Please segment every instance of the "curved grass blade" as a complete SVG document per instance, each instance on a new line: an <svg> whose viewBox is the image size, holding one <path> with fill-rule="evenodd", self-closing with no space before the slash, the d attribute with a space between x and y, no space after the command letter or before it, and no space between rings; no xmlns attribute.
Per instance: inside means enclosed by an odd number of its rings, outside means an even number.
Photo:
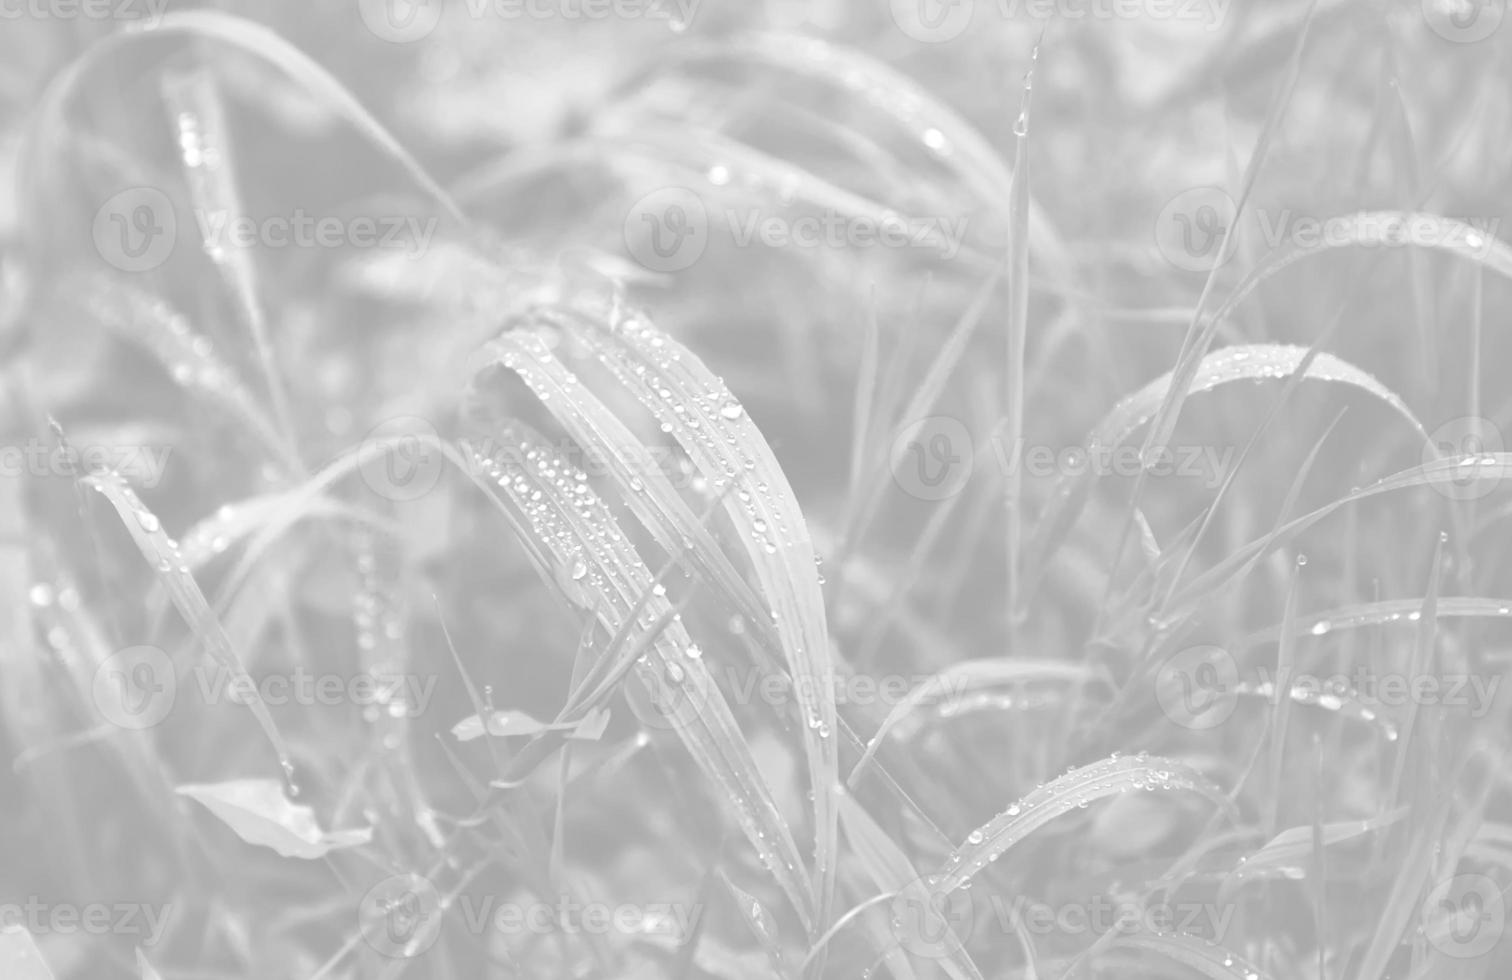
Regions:
<svg viewBox="0 0 1512 980"><path fill-rule="evenodd" d="M637 314L630 313L601 328L572 330L572 336L585 345L679 443L718 494L735 485L734 495L725 497L725 511L740 534L767 601L796 690L813 798L815 830L815 890L821 921L828 919L835 881L835 845L839 822L832 797L838 782L837 719L833 682L836 671L812 541L790 484L766 442L739 402L697 356Z"/></svg>
<svg viewBox="0 0 1512 980"><path fill-rule="evenodd" d="M164 98L175 117L181 160L197 214L236 220L245 214L236 175L224 104L216 77L204 68L189 73L168 76L163 83ZM256 351L288 457L294 460L299 455L287 391L277 362L259 289L254 261L249 249L227 248L206 238L202 240L203 250L235 298Z"/></svg>
<svg viewBox="0 0 1512 980"><path fill-rule="evenodd" d="M1197 770L1183 763L1143 753L1129 757L1117 756L1074 770L1036 789L971 834L947 859L941 877L941 890L946 894L960 887L1034 831L1056 818L1102 798L1140 790L1190 790L1198 793L1231 816L1236 816L1230 799Z"/></svg>
<svg viewBox="0 0 1512 980"><path fill-rule="evenodd" d="M1146 448L1158 447L1168 441L1186 397L1197 389L1193 386L1220 324L1265 280L1298 261L1336 248L1414 245L1441 250L1477 264L1512 281L1512 246L1463 222L1423 212L1393 211L1372 211L1341 217L1330 222L1330 229L1337 229L1323 241L1299 245L1293 244L1274 250L1238 284L1228 298L1208 317L1194 333L1191 344L1173 372L1173 381L1152 428Z"/></svg>
<svg viewBox="0 0 1512 980"><path fill-rule="evenodd" d="M839 811L847 839L860 857L867 872L876 886L894 898L905 897L910 904L910 908L927 916L940 916L934 896L950 893L937 879L921 876L905 853L850 793L838 793ZM928 925L928 935L944 937L937 945L945 967L955 976L981 980L981 974L946 917L939 917ZM891 960L903 954L895 942L890 948L882 951L884 957Z"/></svg>
<svg viewBox="0 0 1512 980"><path fill-rule="evenodd" d="M1297 826L1281 832L1253 854L1248 855L1229 873L1220 887L1219 901L1227 901L1234 891L1250 882L1290 876L1306 869L1315 856L1315 838L1325 847L1353 840L1399 822L1407 815L1407 808L1403 807L1366 820L1344 821L1320 826L1316 833L1313 825Z"/></svg>
<svg viewBox="0 0 1512 980"><path fill-rule="evenodd" d="M508 511L520 538L535 541L545 579L577 606L592 609L610 635L620 631L655 581L606 504L592 491L585 474L520 425L505 431L519 450L474 458L467 471L482 488L498 487L509 502ZM791 901L807 929L815 925L812 897L799 874L802 864L786 824L722 695L679 619L672 615L636 665L638 677L653 694L666 719L705 773L724 790L742 829ZM665 597L654 594L637 618L642 628L653 628L671 608Z"/></svg>
<svg viewBox="0 0 1512 980"><path fill-rule="evenodd" d="M1274 547L1352 503L1399 490L1448 485L1461 489L1470 484L1488 481L1499 483L1512 473L1512 453L1473 453L1439 459L1404 470L1348 494L1284 524L1263 537L1237 549L1216 566L1196 579L1171 606L1174 611L1172 622L1184 618L1203 597L1249 569Z"/></svg>
<svg viewBox="0 0 1512 980"><path fill-rule="evenodd" d="M979 199L1008 213L1013 177L1003 158L971 123L912 79L857 49L839 46L810 36L755 32L726 41L688 47L680 53L686 62L709 61L718 64L738 60L764 64L855 94L890 117L920 145L932 148L935 156L960 177ZM1030 200L1027 212L1032 240L1057 278L1070 268L1069 254L1041 208Z"/></svg>
<svg viewBox="0 0 1512 980"><path fill-rule="evenodd" d="M63 125L68 105L88 78L104 61L124 50L167 36L197 38L228 45L262 60L284 72L391 157L461 225L467 221L451 197L387 129L326 69L273 31L255 22L213 10L168 12L155 25L145 29L130 29L111 34L91 47L55 77L41 97L23 139L20 165L21 186L29 190L22 196L23 206L42 207L46 199L39 189L44 167L37 155L50 144Z"/></svg>
<svg viewBox="0 0 1512 980"><path fill-rule="evenodd" d="M251 692L246 703L276 754L285 779L292 786L294 768L289 748L236 653L222 624L210 607L194 578L183 563L177 544L168 537L159 520L142 502L131 487L116 474L107 471L84 477L81 482L106 498L114 508L143 556L154 569L161 583L188 626L204 645L205 650L218 665L227 670L237 689Z"/></svg>
<svg viewBox="0 0 1512 980"><path fill-rule="evenodd" d="M847 778L847 786L854 789L878 750L890 734L914 712L936 700L958 700L969 693L1001 686L1016 687L1030 682L1063 681L1071 683L1086 682L1096 679L1097 673L1084 664L1054 660L1026 660L991 658L957 663L936 674L913 689L891 710L881 726L868 742L864 753Z"/></svg>
<svg viewBox="0 0 1512 980"><path fill-rule="evenodd" d="M525 318L488 346L489 355L519 376L578 444L598 452L605 463L610 477L631 510L668 554L685 553L694 567L718 592L731 598L735 608L756 630L766 632L768 617L763 605L644 445L555 355L550 340L558 335L560 321L544 311Z"/></svg>
<svg viewBox="0 0 1512 980"><path fill-rule="evenodd" d="M1193 377L1187 383L1188 393L1202 393L1243 380L1285 380L1305 361L1310 349L1296 345L1258 344L1234 346L1210 353L1201 360ZM1154 420L1176 381L1175 369L1121 400L1087 437L1088 454L1112 450L1124 444L1139 428ZM1036 529L1032 551L1041 570L1078 516L1098 476L1096 467L1085 467L1082 472L1061 477ZM1334 355L1320 353L1308 364L1306 378L1348 385L1364 391L1386 404L1427 441L1426 429L1402 399L1367 372Z"/></svg>
<svg viewBox="0 0 1512 980"><path fill-rule="evenodd" d="M1422 599L1396 599L1340 607L1302 618L1294 626L1295 635L1321 637L1341 631L1386 625L1415 624L1421 619ZM1512 618L1512 600L1483 597L1443 597L1438 600L1437 618ZM1237 645L1241 649L1275 642L1281 637L1281 627L1275 626L1249 635Z"/></svg>
<svg viewBox="0 0 1512 980"><path fill-rule="evenodd" d="M1198 972L1214 980L1266 980L1265 975L1226 948L1194 936L1178 933L1161 934L1137 932L1117 938L1111 946L1137 949L1155 953Z"/></svg>
<svg viewBox="0 0 1512 980"><path fill-rule="evenodd" d="M245 427L268 451L286 462L290 457L286 442L236 372L218 356L208 338L195 332L187 318L167 303L120 279L94 275L70 276L58 293L66 302L76 305L93 321L152 354L178 385L221 408Z"/></svg>
<svg viewBox="0 0 1512 980"><path fill-rule="evenodd" d="M782 980L796 980L796 976L787 962L769 913L755 897L741 889L722 871L718 871L717 876L725 887L744 921L766 955L776 977Z"/></svg>

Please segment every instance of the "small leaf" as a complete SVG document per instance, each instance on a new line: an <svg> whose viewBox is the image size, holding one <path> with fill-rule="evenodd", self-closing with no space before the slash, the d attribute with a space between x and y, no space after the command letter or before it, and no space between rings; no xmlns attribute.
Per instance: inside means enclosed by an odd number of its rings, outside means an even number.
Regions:
<svg viewBox="0 0 1512 980"><path fill-rule="evenodd" d="M523 712L512 710L494 711L488 719L488 734L495 737L528 736L542 733L552 727ZM452 730L452 734L458 741L465 742L472 741L483 736L484 726L482 716L474 715L457 724Z"/></svg>
<svg viewBox="0 0 1512 980"><path fill-rule="evenodd" d="M320 828L311 807L291 803L284 794L282 786L277 780L245 779L212 784L185 785L177 788L177 793L195 800L207 808L247 843L270 848L283 856L312 860L322 858L331 851L359 846L371 842L372 828L327 832Z"/></svg>
<svg viewBox="0 0 1512 980"><path fill-rule="evenodd" d="M597 741L601 739L611 719L611 713L609 709L600 707L591 710L575 727L568 737L570 740Z"/></svg>

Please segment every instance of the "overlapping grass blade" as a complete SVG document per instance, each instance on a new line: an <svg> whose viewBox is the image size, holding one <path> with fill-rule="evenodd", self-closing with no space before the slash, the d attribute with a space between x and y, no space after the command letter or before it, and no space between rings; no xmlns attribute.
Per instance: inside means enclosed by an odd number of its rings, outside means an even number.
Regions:
<svg viewBox="0 0 1512 980"><path fill-rule="evenodd" d="M1423 599L1393 599L1340 607L1299 618L1293 626L1294 635L1321 637L1341 631L1388 625L1415 624L1421 619ZM1440 619L1459 618L1481 618L1498 619L1512 617L1512 598L1466 597L1439 597L1436 614ZM1275 642L1281 637L1282 629L1279 625L1251 634L1235 646L1240 649Z"/></svg>
<svg viewBox="0 0 1512 980"><path fill-rule="evenodd" d="M1263 537L1237 549L1216 566L1192 582L1170 605L1173 620L1184 618L1202 598L1245 572L1272 549L1350 504L1400 490L1450 485L1461 488L1469 483L1491 482L1493 486L1505 479L1505 474L1512 471L1512 453L1471 453L1432 461L1399 472L1348 494L1284 524Z"/></svg>
<svg viewBox="0 0 1512 980"><path fill-rule="evenodd" d="M1312 825L1296 826L1280 832L1257 851L1246 856L1241 864L1235 867L1225 879L1220 891L1220 898L1226 900L1229 894L1246 883L1270 879L1307 869L1313 858L1316 837L1326 847L1350 841L1397 823L1407 815L1405 806L1366 820L1343 821L1322 825L1317 833Z"/></svg>
<svg viewBox="0 0 1512 980"><path fill-rule="evenodd" d="M60 300L78 307L92 321L151 354L178 385L224 411L246 429L268 451L282 460L290 459L287 444L258 401L230 365L219 356L208 338L196 332L187 318L169 304L121 279L95 274L82 274L68 277L59 291Z"/></svg>
<svg viewBox="0 0 1512 980"><path fill-rule="evenodd" d="M228 672L237 688L251 693L246 703L276 754L286 780L293 780L293 764L290 750L230 641L220 621L208 604L195 579L183 563L177 544L170 539L158 519L119 475L106 471L84 477L82 483L103 495L117 512L124 526L165 589L187 625L204 646L207 654Z"/></svg>
<svg viewBox="0 0 1512 980"><path fill-rule="evenodd" d="M568 314L556 315L543 311L520 320L488 347L489 355L521 378L578 444L601 454L609 475L631 510L668 554L686 553L687 561L760 632L769 632L767 611L646 447L614 413L578 380L556 355L550 343Z"/></svg>
<svg viewBox="0 0 1512 980"><path fill-rule="evenodd" d="M946 860L941 877L941 890L948 893L963 885L1034 831L1062 815L1097 800L1124 793L1142 790L1195 791L1231 816L1235 815L1228 797L1199 772L1183 762L1142 753L1135 756L1115 756L1072 771L1034 790L971 834Z"/></svg>
<svg viewBox="0 0 1512 980"><path fill-rule="evenodd" d="M1015 162L1008 204L1008 250L1006 258L1007 302L1007 337L1006 370L1002 384L1006 405L1004 423L1008 445L1016 451L1022 442L1025 423L1026 385L1025 363L1027 344L1029 303L1029 208L1030 204L1029 133L1034 72L1040 49L1036 43L1024 82L1021 108L1015 126ZM1020 617L1022 528L1024 521L1022 498L1023 471L1020 466L1009 466L1003 476L1006 519L1006 540L1005 545L1007 580L1006 599L1009 645L1014 646Z"/></svg>
<svg viewBox="0 0 1512 980"><path fill-rule="evenodd" d="M776 977L782 980L796 980L796 975L788 963L769 913L758 899L735 884L722 870L716 874L729 894L746 925L766 955Z"/></svg>
<svg viewBox="0 0 1512 980"><path fill-rule="evenodd" d="M1001 156L971 123L912 79L859 50L832 44L815 37L769 33L750 33L725 41L689 46L677 53L686 62L728 63L733 60L767 65L856 95L885 115L919 144L938 146L937 155L981 200L1007 214L1011 193L1012 175ZM1031 201L1029 215L1031 234L1051 273L1060 279L1071 264L1066 250L1041 208Z"/></svg>
<svg viewBox="0 0 1512 980"><path fill-rule="evenodd" d="M1210 353L1201 360L1193 377L1187 382L1188 394L1205 392L1240 381L1289 379L1307 357L1310 349L1294 345L1258 344L1233 346ZM1088 453L1102 453L1121 446L1140 428L1154 419L1177 380L1174 369L1120 401L1097 425L1087 439ZM1037 526L1031 550L1040 569L1054 552L1079 514L1097 478L1097 467L1084 467L1080 473L1062 476ZM1427 431L1401 398L1367 372L1334 355L1319 353L1308 365L1305 378L1352 386L1377 398L1408 423L1426 441Z"/></svg>
<svg viewBox="0 0 1512 980"><path fill-rule="evenodd" d="M895 728L917 710L936 699L958 699L972 692L1003 686L1015 687L1034 682L1088 682L1097 679L1098 673L1087 665L1067 661L990 658L955 663L916 687L895 705L878 730L867 743L864 754L851 771L846 784L854 790L878 750Z"/></svg>
<svg viewBox="0 0 1512 980"><path fill-rule="evenodd" d="M815 892L820 911L827 914L834 888L837 819L833 798L838 779L834 682L837 676L812 542L791 486L766 442L738 400L695 355L637 313L623 310L605 326L569 324L568 331L648 410L683 449L718 494L734 484L734 494L725 498L725 512L738 530L769 607L793 683L803 725L802 733L814 800Z"/></svg>
<svg viewBox="0 0 1512 980"><path fill-rule="evenodd" d="M1225 947L1194 936L1178 933L1163 933L1135 932L1113 940L1113 947L1132 948L1155 953L1215 980L1267 980L1266 976Z"/></svg>
<svg viewBox="0 0 1512 980"><path fill-rule="evenodd" d="M188 73L170 76L163 81L164 98L174 116L182 163L196 214L204 221L240 219L245 213L234 168L235 155L231 146L223 99L215 76L204 68ZM216 268L235 299L253 343L289 458L297 458L296 436L282 370L276 358L259 287L253 255L246 249L226 246L208 239L202 240L204 254Z"/></svg>
<svg viewBox="0 0 1512 980"><path fill-rule="evenodd" d="M519 536L535 542L537 561L543 564L544 577L577 606L591 610L611 636L619 631L655 581L607 506L589 486L586 475L523 426L511 426L504 434L520 451L474 456L467 470L481 487L501 490ZM797 848L724 698L679 619L667 619L636 668L639 679L652 691L672 727L702 769L725 792L741 828L791 901L807 929L816 921L812 895L803 882ZM638 618L644 629L661 622L670 603L654 594Z"/></svg>
<svg viewBox="0 0 1512 980"><path fill-rule="evenodd" d="M940 911L934 902L935 895L948 893L933 876L921 876L908 856L876 822L861 804L848 793L838 795L840 814L847 838L875 885L889 896L906 898L912 906L928 916L939 916ZM946 968L956 977L968 977L980 980L981 975L950 923L942 916L930 923L929 936L944 936L940 951ZM889 948L881 951L888 960L902 956L900 949Z"/></svg>
<svg viewBox="0 0 1512 980"><path fill-rule="evenodd" d="M1222 265L1215 263L1205 282L1173 372L1174 383L1169 386L1141 450L1141 458L1149 459L1153 450L1166 444L1174 431L1176 419L1211 345L1211 333L1217 328L1218 318L1213 316L1205 325L1203 320ZM1216 255L1227 255L1262 168L1287 112L1301 74L1302 60L1317 8L1317 0L1309 0L1285 78L1275 93L1253 152L1245 168L1238 197L1235 203L1233 220L1227 223Z"/></svg>
<svg viewBox="0 0 1512 980"><path fill-rule="evenodd" d="M1512 247L1487 233L1458 220L1421 212L1395 211L1371 211L1346 216L1330 221L1331 234L1324 241L1285 245L1271 253L1236 286L1228 298L1210 314L1195 320L1189 348L1185 350L1172 374L1172 381L1145 446L1145 452L1168 441L1184 401L1192 392L1203 390L1195 383L1219 327L1244 299L1267 279L1296 262L1339 247L1379 247L1409 244L1440 250L1476 264L1512 281Z"/></svg>
<svg viewBox="0 0 1512 980"><path fill-rule="evenodd" d="M109 35L91 47L53 79L39 101L24 138L20 169L21 186L29 190L22 198L25 207L42 208L47 197L38 190L47 166L42 155L65 125L68 106L97 69L122 51L166 37L195 38L227 45L251 55L279 69L393 159L421 187L461 224L467 221L449 195L401 143L333 75L304 53L264 25L216 11L170 11L146 30L125 30Z"/></svg>

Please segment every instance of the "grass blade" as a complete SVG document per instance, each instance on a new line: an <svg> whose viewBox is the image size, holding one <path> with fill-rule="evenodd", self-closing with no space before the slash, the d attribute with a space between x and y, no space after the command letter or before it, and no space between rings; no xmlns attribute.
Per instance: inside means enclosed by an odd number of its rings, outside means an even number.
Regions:
<svg viewBox="0 0 1512 980"><path fill-rule="evenodd" d="M1129 757L1116 756L1072 771L1036 789L978 829L946 860L940 887L946 894L962 886L1034 831L1056 818L1093 801L1128 792L1147 789L1195 791L1231 815L1233 806L1225 795L1205 777L1183 762L1142 754Z"/></svg>

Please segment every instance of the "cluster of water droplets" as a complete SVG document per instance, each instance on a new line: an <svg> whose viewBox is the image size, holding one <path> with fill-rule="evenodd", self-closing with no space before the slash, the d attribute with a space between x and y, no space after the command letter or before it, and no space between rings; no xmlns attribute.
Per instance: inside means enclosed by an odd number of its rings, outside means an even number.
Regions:
<svg viewBox="0 0 1512 980"><path fill-rule="evenodd" d="M1142 752L1129 758L1115 753L1109 758L1082 768L1070 767L1060 779L1039 785L1031 792L1002 811L984 826L972 832L966 839L966 845L955 850L943 866L942 876L948 882L967 888L974 876L1001 857L1008 849L1046 821L1071 809L1084 809L1095 801L1117 793L1142 790L1149 792L1200 788L1195 780L1173 768L1165 761Z"/></svg>
<svg viewBox="0 0 1512 980"><path fill-rule="evenodd" d="M579 380L556 359L555 351L567 343L579 354L596 358L657 420L664 432L674 436L707 482L709 496L726 494L738 504L758 553L775 556L784 548L810 548L806 535L796 536L749 446L760 437L742 427L746 412L720 382L700 382L686 370L683 350L639 316L626 313L617 301L598 311L576 311L595 323L609 323L609 331L592 330L538 315L534 329L512 329L494 346L501 364L513 371L544 401L569 425L596 427L570 395ZM480 461L486 470L524 510L535 534L550 544L566 573L558 577L612 599L613 614L606 626L616 631L635 602L652 586L653 577L620 532L616 521L577 469L539 446L525 450L523 468L510 461ZM676 689L695 679L706 697L718 694L680 622L674 621L651 648L662 669L647 677L653 691L683 707L698 699L680 698ZM769 870L780 862L790 875L798 874L787 848L769 840L763 826L782 825L774 807L758 787L725 785L738 817ZM572 521L559 520L532 498L539 480L555 486L554 499L573 503ZM817 706L805 711L806 724L821 738L831 737L832 723ZM669 605L657 595L645 605L639 625L650 629ZM749 808L755 804L769 810L767 822L759 821ZM645 677L654 665L649 655L636 664ZM629 490L638 493L646 489L638 477L629 480ZM696 755L705 750L679 729ZM722 779L723 767L709 759L709 767ZM773 623L782 623L782 613L773 610ZM789 619L799 619L789 602ZM597 554L582 554L584 544Z"/></svg>
<svg viewBox="0 0 1512 980"><path fill-rule="evenodd" d="M394 588L381 569L377 546L371 534L358 538L355 562L358 584L353 596L352 621L359 653L365 672L379 682L374 704L364 707L364 720L372 725L387 719L393 723L409 718L418 709L408 703L400 681L406 669L403 639L403 622ZM383 744L386 749L397 750L403 743L402 726L389 724L384 727Z"/></svg>
<svg viewBox="0 0 1512 980"><path fill-rule="evenodd" d="M197 201L217 200L221 197L210 192L212 181L224 178L222 171L224 159L205 121L199 112L182 110L174 117L179 142L180 158ZM212 236L210 224L206 223L202 229L204 253L216 264L224 264L227 260L224 244Z"/></svg>
<svg viewBox="0 0 1512 980"><path fill-rule="evenodd" d="M182 537L180 545L186 561L191 568L197 569L213 558L224 553L239 536L244 516L242 509L236 505L227 504L219 506L213 514L192 526Z"/></svg>
<svg viewBox="0 0 1512 980"><path fill-rule="evenodd" d="M28 601L45 628L44 635L50 651L69 669L78 669L82 663L73 631L69 628L70 624L82 611L82 597L70 578L61 575L54 581L37 581L28 591Z"/></svg>

